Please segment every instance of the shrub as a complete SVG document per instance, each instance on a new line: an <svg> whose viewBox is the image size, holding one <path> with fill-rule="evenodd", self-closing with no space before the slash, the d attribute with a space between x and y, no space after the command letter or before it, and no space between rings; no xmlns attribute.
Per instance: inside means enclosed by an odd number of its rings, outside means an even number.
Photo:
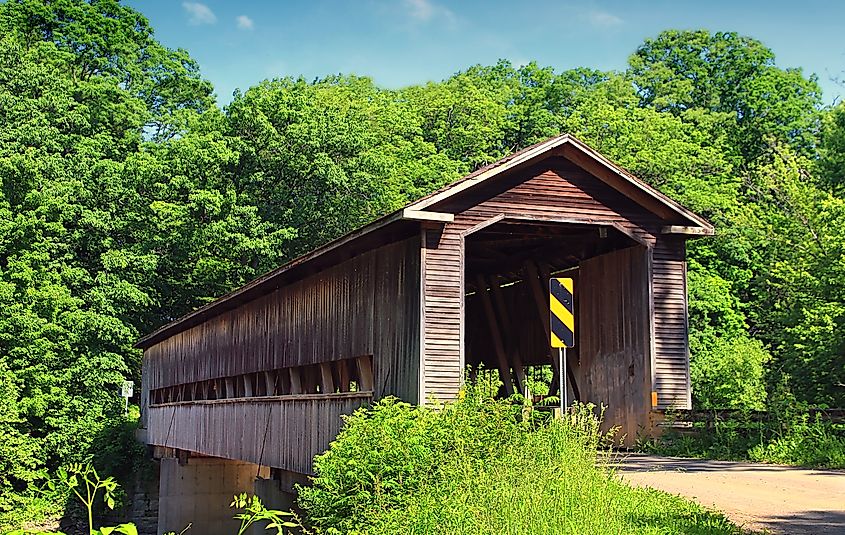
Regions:
<svg viewBox="0 0 845 535"><path fill-rule="evenodd" d="M748 457L753 461L829 468L845 468L845 433L838 431L832 424L822 421L818 415L813 419L807 414L802 414L793 422L788 425L785 431L777 434L767 442L757 444L748 450Z"/></svg>
<svg viewBox="0 0 845 535"><path fill-rule="evenodd" d="M318 533L382 534L395 533L467 533L560 534L617 533L739 533L723 517L706 512L689 502L656 491L628 488L615 477L605 457L596 452L603 438L592 406L575 406L565 419L552 419L508 401L492 399L499 385L489 377L482 377L478 384L465 387L458 401L437 408L415 407L391 398L352 414L328 451L315 459L316 476L311 486L299 488L299 504Z"/></svg>
<svg viewBox="0 0 845 535"><path fill-rule="evenodd" d="M819 412L812 416L808 405L797 400L788 387L789 377L782 377L771 393L766 413L755 414L745 411L731 414L724 418L715 418L709 428L702 422L694 422L692 430L685 433L667 432L662 437L640 444L642 448L655 453L666 455L700 457L729 460L748 460L760 462L827 468L845 468L845 424L838 424L825 420Z"/></svg>
<svg viewBox="0 0 845 535"><path fill-rule="evenodd" d="M722 408L729 408L759 410L765 408L767 395L765 379L765 365L772 358L759 341L744 335L731 338L716 337L710 340L707 346L701 344L690 363L690 372L696 406L703 409Z"/></svg>

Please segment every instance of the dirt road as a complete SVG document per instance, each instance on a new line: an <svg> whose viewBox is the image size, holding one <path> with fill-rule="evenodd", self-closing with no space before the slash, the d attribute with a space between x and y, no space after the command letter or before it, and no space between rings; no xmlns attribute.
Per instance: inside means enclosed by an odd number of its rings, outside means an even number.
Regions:
<svg viewBox="0 0 845 535"><path fill-rule="evenodd" d="M845 534L845 471L803 469L774 465L659 457L635 454L621 457L618 462L619 476L633 485L648 486L693 499L705 506L723 511L731 520L749 530L781 534L814 535Z"/></svg>

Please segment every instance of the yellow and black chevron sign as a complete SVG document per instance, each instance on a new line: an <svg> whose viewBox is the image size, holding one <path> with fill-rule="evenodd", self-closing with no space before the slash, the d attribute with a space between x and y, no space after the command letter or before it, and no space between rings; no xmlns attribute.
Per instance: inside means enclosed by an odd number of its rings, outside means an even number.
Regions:
<svg viewBox="0 0 845 535"><path fill-rule="evenodd" d="M574 347L575 343L574 294L573 278L550 278L550 305L551 347Z"/></svg>

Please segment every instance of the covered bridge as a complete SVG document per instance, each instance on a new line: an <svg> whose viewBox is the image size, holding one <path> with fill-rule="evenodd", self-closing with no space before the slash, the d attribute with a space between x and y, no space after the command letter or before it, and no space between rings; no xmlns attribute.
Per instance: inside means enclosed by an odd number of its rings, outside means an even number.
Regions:
<svg viewBox="0 0 845 535"><path fill-rule="evenodd" d="M572 137L565 134L520 151L279 268L147 336L137 344L144 349L142 380L142 425L146 441L163 457L231 459L288 482L311 472L312 457L326 448L341 426L341 415L382 396L393 395L414 403L453 399L459 391L465 366L482 364L500 372L506 394L522 387L528 365L558 365L549 348L548 277L564 272L576 280L577 347L569 353L567 386L577 399L607 404L607 422L621 426L629 441L649 429L653 409L690 408L685 262L685 240L714 232L710 224ZM162 471L162 493L168 484Z"/></svg>

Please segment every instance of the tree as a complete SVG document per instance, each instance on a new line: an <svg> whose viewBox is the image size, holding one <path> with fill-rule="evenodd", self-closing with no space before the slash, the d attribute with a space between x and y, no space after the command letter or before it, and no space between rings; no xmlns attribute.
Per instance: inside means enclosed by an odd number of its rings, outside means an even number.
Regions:
<svg viewBox="0 0 845 535"><path fill-rule="evenodd" d="M9 0L0 11L0 29L3 33L17 36L25 49L43 42L53 42L60 51L69 53L72 59L64 65L72 80L84 82L98 78L110 82L138 100L145 115L145 122L154 139L167 139L185 128L186 112L200 112L210 108L213 104L211 84L200 76L198 65L184 50L170 50L159 44L153 37L153 31L147 19L138 12L116 0L59 0L48 2L41 0Z"/></svg>
<svg viewBox="0 0 845 535"><path fill-rule="evenodd" d="M839 230L845 222L845 201L818 188L808 172L812 164L783 145L772 144L766 160L752 170L748 178L749 188L754 200L738 224L750 225L755 235L756 248L763 251L763 261L758 266L758 280L754 294L756 308L752 317L761 338L776 348L773 370L773 381L786 376L795 396L806 403L845 406L845 317L845 293L843 289L845 242Z"/></svg>
<svg viewBox="0 0 845 535"><path fill-rule="evenodd" d="M263 82L236 97L227 110L229 133L240 156L235 173L238 188L260 206L259 215L277 227L290 229L292 239L286 258L303 253L403 205L409 201L458 177L459 164L437 152L434 146L422 137L419 118L411 107L403 106L395 93L376 88L370 79L353 77L334 77L312 83L289 78Z"/></svg>
<svg viewBox="0 0 845 535"><path fill-rule="evenodd" d="M845 192L845 101L824 113L822 123L821 137L819 146L820 154L818 169L820 183L841 198Z"/></svg>
<svg viewBox="0 0 845 535"><path fill-rule="evenodd" d="M144 239L151 204L132 160L145 152L144 134L154 125L162 126L157 132L175 132L180 120L196 116L210 94L185 54L172 53L154 41L148 23L137 13L112 1L60 1L47 3L24 0L0 4L0 191L0 381L3 391L1 465L9 467L0 479L0 513L23 507L19 493L42 479L45 469L84 458L95 445L95 437L123 415L118 387L123 379L138 375L140 353L131 347L141 331L161 321L151 310L160 296L153 284L159 260ZM182 57L180 66L167 62Z"/></svg>
<svg viewBox="0 0 845 535"><path fill-rule="evenodd" d="M608 79L595 87L590 97L576 106L565 122L566 130L578 136L636 175L684 204L706 216L717 217L723 212L733 209L740 182L733 173L735 162L730 156L729 145L725 135L710 135L724 117L692 110L679 116L635 106L636 97L625 76L611 75Z"/></svg>
<svg viewBox="0 0 845 535"><path fill-rule="evenodd" d="M154 304L142 315L140 310L129 316L141 332L149 332L277 266L290 253L291 243L296 234L294 228L269 222L259 213L261 207L250 199L237 175L242 165L241 156L235 149L240 141L226 135L227 120L219 110L213 109L193 119L186 134L163 143L148 145L145 151L132 155L127 161L124 179L138 191L143 192L144 203L136 216L143 222L137 230L138 248L143 257L153 259L154 275L143 280Z"/></svg>
<svg viewBox="0 0 845 535"><path fill-rule="evenodd" d="M640 95L643 106L678 114L694 109L728 113L734 117L733 142L745 157L753 159L765 149L762 140L767 136L776 136L803 151L811 151L814 146L818 107L821 101L821 91L814 77L806 80L799 69L781 69L776 66L774 53L757 40L731 32L684 31L670 30L644 42L629 59L631 75Z"/></svg>
<svg viewBox="0 0 845 535"><path fill-rule="evenodd" d="M693 389L694 407L702 409L714 409L727 408L763 410L767 400L766 368L772 357L760 341L750 336L742 307L729 282L692 260L688 271L690 339L690 372Z"/></svg>

